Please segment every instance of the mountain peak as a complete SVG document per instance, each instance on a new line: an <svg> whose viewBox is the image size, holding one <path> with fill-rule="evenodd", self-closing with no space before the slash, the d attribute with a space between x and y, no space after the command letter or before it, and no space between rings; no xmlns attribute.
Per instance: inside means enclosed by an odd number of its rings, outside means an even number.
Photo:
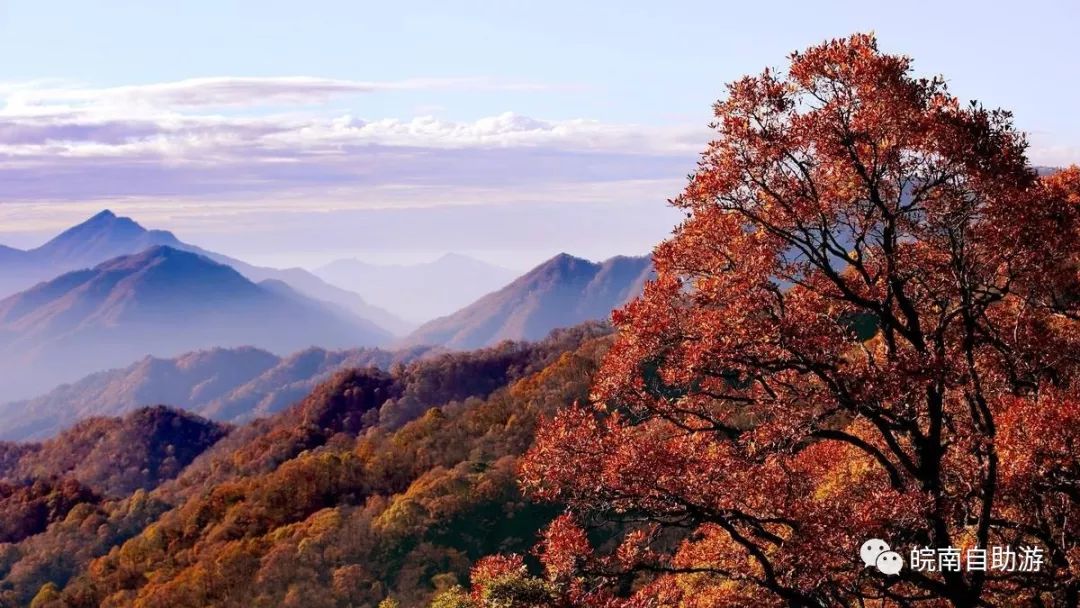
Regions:
<svg viewBox="0 0 1080 608"><path fill-rule="evenodd" d="M289 352L314 344L327 347L348 348L385 341L389 336L370 322L279 285L269 288L253 283L233 268L196 253L161 244L148 244L138 253L113 258L88 270L73 271L0 301L0 331L6 342L0 345L0 383L6 395L21 397L98 370L122 365L147 354L165 357L206 347L251 345L275 352ZM23 345L33 343L33 355L25 355Z"/></svg>
<svg viewBox="0 0 1080 608"><path fill-rule="evenodd" d="M109 210L103 210L86 220L62 232L39 249L46 250L70 247L74 245L81 245L97 239L133 238L143 234L147 231L132 219L118 216Z"/></svg>
<svg viewBox="0 0 1080 608"><path fill-rule="evenodd" d="M648 257L618 257L599 263L561 252L537 266L505 287L482 298L452 314L426 323L404 340L403 344L434 344L466 349L495 344L502 340L532 340L541 338L556 328L573 326L588 321L607 318L613 310L639 295L651 272L651 263Z"/></svg>
<svg viewBox="0 0 1080 608"><path fill-rule="evenodd" d="M548 260L544 265L575 263L591 263L590 261L570 254L565 252L561 252Z"/></svg>
<svg viewBox="0 0 1080 608"><path fill-rule="evenodd" d="M86 223L103 221L108 220L116 219L118 216L109 209L104 209L90 218Z"/></svg>
<svg viewBox="0 0 1080 608"><path fill-rule="evenodd" d="M564 252L558 254L542 263L524 275L522 278L548 274L554 272L560 273L573 272L579 269L594 269L597 265L588 260Z"/></svg>
<svg viewBox="0 0 1080 608"><path fill-rule="evenodd" d="M146 229L129 217L119 216L110 210L106 209L99 212L83 222L61 233L54 241L58 240L66 235L84 238L88 235L101 232L116 233L126 233L126 235L139 235L145 233Z"/></svg>
<svg viewBox="0 0 1080 608"><path fill-rule="evenodd" d="M119 216L106 208L85 221L64 231L45 244L30 253L52 267L63 269L72 269L92 267L103 261L156 245L168 245L180 248L181 244L171 233L164 231L149 231L129 217Z"/></svg>
<svg viewBox="0 0 1080 608"><path fill-rule="evenodd" d="M513 276L513 272L506 269L483 260L469 255L457 252L447 252L436 259L420 267L427 266L432 268L447 269L451 271L457 270L471 272L481 272L490 273L494 272L497 275L504 275L507 280Z"/></svg>

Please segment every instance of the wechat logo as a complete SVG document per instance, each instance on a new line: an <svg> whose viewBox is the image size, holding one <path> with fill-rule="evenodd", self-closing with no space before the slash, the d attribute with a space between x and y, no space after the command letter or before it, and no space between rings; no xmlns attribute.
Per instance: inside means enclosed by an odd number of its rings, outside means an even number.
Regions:
<svg viewBox="0 0 1080 608"><path fill-rule="evenodd" d="M866 567L876 567L881 573L891 576L899 574L904 566L904 561L900 554L892 550L885 541L878 539L870 539L863 543L860 549L860 555Z"/></svg>

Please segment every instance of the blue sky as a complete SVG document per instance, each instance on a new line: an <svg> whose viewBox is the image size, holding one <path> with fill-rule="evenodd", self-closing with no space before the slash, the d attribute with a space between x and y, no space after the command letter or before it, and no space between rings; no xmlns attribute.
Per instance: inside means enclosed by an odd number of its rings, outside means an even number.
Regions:
<svg viewBox="0 0 1080 608"><path fill-rule="evenodd" d="M1053 165L1080 161L1077 60L1080 55L1080 5L1074 2L1028 2L1008 8L973 2L790 2L480 2L214 1L158 2L7 0L0 7L0 172L0 243L30 246L56 228L106 205L201 244L263 262L312 264L343 254L393 261L429 258L451 247L519 267L562 249L592 257L643 252L668 232L675 217L662 201L676 194L705 139L711 103L722 94L724 83L767 66L783 67L787 53L830 38L873 29L885 50L911 55L920 74L945 74L957 95L1014 110L1017 124L1031 134L1033 161ZM611 212L619 216L610 225L591 228Z"/></svg>

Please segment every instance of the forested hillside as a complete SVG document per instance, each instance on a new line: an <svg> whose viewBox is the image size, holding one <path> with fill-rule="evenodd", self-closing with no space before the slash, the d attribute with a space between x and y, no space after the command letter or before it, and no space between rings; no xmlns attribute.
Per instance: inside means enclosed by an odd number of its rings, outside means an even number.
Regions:
<svg viewBox="0 0 1080 608"><path fill-rule="evenodd" d="M84 555L109 535L91 543L89 537L64 538L63 548L43 539L46 531L63 539L65 521L86 515L114 510L119 500L133 495L144 496L145 492L176 476L199 455L226 435L229 429L193 415L162 406L140 409L122 418L93 418L84 421L53 439L40 444L0 443L0 561L6 565L3 591L9 591L7 568L13 555L21 555L19 547L35 546L44 540L41 549L29 551L46 562L51 571L70 572L73 555ZM6 604L19 605L7 593L0 595ZM105 532L95 526L87 532Z"/></svg>
<svg viewBox="0 0 1080 608"><path fill-rule="evenodd" d="M161 484L102 479L92 464L71 465L80 448L47 456L64 436L42 446L5 446L0 459L19 481L27 503L46 490L62 498L33 535L11 536L0 547L0 603L9 606L183 606L374 606L391 596L406 606L421 606L438 592L465 582L474 559L493 552L527 550L558 508L522 502L515 480L516 460L530 445L537 420L587 396L590 376L609 340L605 326L591 325L556 333L538 344L512 343L469 353L446 354L386 372L373 368L342 371L297 404L275 416L237 428L198 457L174 479ZM85 427L117 425L107 419L73 428L73 437L86 435ZM95 462L112 448L104 447L79 461ZM38 472L66 487L44 486ZM57 462L50 470L35 466L38 462Z"/></svg>
<svg viewBox="0 0 1080 608"><path fill-rule="evenodd" d="M146 357L127 367L96 373L32 399L0 405L0 439L23 440L48 438L81 419L98 416L121 416L142 406L166 403L220 422L241 423L279 412L306 395L335 372L344 368L373 366L386 370L435 353L436 349L421 347L392 351L375 348L328 350L314 347L283 357L252 347L216 348L188 353L172 358Z"/></svg>
<svg viewBox="0 0 1080 608"><path fill-rule="evenodd" d="M139 409L121 418L91 418L83 421L54 438L39 444L0 444L0 450L6 449L17 455L10 458L5 466L0 466L0 479L13 483L42 479L70 477L106 496L123 497L139 489L152 489L163 481L174 477L200 454L228 433L227 427L185 412L162 406Z"/></svg>

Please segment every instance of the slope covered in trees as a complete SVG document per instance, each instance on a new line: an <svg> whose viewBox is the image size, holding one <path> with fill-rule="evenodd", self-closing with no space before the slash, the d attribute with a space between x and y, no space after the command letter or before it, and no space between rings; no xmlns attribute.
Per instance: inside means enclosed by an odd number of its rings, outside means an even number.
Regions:
<svg viewBox="0 0 1080 608"><path fill-rule="evenodd" d="M119 498L95 495L79 501L45 531L0 547L0 601L1 605L72 606L374 606L391 596L408 606L421 606L438 592L464 582L474 559L493 552L526 550L559 509L522 501L515 481L516 459L529 445L538 419L587 396L589 378L607 344L609 329L599 324L556 333L540 343L510 343L470 353L447 354L385 371L372 368L341 371L294 406L270 418L239 427L187 466L175 480Z"/></svg>
<svg viewBox="0 0 1080 608"><path fill-rule="evenodd" d="M120 416L146 405L166 403L221 422L240 423L281 411L307 394L336 371L347 368L373 366L385 369L434 353L434 349L423 347L392 351L375 348L328 350L314 347L283 357L252 347L213 349L188 353L172 358L146 357L127 367L96 373L32 399L0 405L0 439L22 440L47 438L82 419L97 416Z"/></svg>
<svg viewBox="0 0 1080 608"><path fill-rule="evenodd" d="M0 544L17 542L45 531L50 524L63 520L78 504L96 504L99 499L97 495L74 479L58 479L54 477L16 484L0 482Z"/></svg>
<svg viewBox="0 0 1080 608"><path fill-rule="evenodd" d="M141 409L122 418L96 418L85 421L49 441L39 444L0 443L0 573L0 605L24 606L28 598L20 596L18 581L27 576L37 587L39 577L59 583L65 581L77 564L85 564L89 558L148 523L162 508L151 508L145 493L176 475L228 432L226 428L196 416L164 407Z"/></svg>
<svg viewBox="0 0 1080 608"><path fill-rule="evenodd" d="M162 406L138 409L122 418L91 418L83 421L54 438L39 444L7 444L9 450L21 453L0 470L0 479L16 484L40 479L71 478L103 495L119 497L128 495L139 489L152 489L165 480L173 478L199 455L227 434L228 428L188 413Z"/></svg>

